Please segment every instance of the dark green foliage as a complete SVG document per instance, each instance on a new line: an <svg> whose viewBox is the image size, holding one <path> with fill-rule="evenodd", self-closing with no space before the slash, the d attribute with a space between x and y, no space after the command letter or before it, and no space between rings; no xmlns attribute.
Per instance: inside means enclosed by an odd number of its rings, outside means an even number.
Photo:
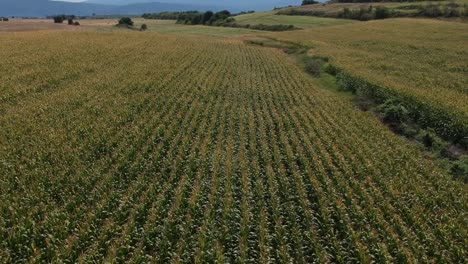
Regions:
<svg viewBox="0 0 468 264"><path fill-rule="evenodd" d="M202 24L204 24L211 20L214 15L214 13L212 11L208 11L204 13L202 17Z"/></svg>
<svg viewBox="0 0 468 264"><path fill-rule="evenodd" d="M316 4L320 2L313 0L303 0L302 2L302 6L307 5Z"/></svg>
<svg viewBox="0 0 468 264"><path fill-rule="evenodd" d="M449 110L435 105L429 105L420 101L412 96L401 94L392 90L387 87L375 84L363 78L349 74L335 67L334 72L336 72L337 83L340 88L345 91L349 91L353 93L370 97L378 104L383 104L393 98L397 98L399 105L403 106L408 112L408 117L422 128L432 128L438 136L446 140L460 145L464 147L468 147L468 143L466 139L468 132L468 127L465 121ZM398 114L391 114L389 109L389 118L398 116ZM391 109L397 112L403 109Z"/></svg>
<svg viewBox="0 0 468 264"><path fill-rule="evenodd" d="M305 69L306 71L311 74L315 77L319 77L321 73L321 69L323 64L321 61L317 60L309 60L306 62Z"/></svg>
<svg viewBox="0 0 468 264"><path fill-rule="evenodd" d="M464 183L468 183L468 156L465 155L465 156L456 161L453 162L450 171L453 176L457 179L459 179L463 181Z"/></svg>
<svg viewBox="0 0 468 264"><path fill-rule="evenodd" d="M390 17L390 11L387 7L379 6L378 6L375 11L375 19L384 19Z"/></svg>
<svg viewBox="0 0 468 264"><path fill-rule="evenodd" d="M453 2L446 5L434 4L429 4L425 6L419 6L419 11L418 15L420 16L427 17L460 17L467 16L467 8L465 5L465 12L463 12L460 8L459 10L459 5Z"/></svg>
<svg viewBox="0 0 468 264"><path fill-rule="evenodd" d="M77 21L75 21L74 24L74 26L80 26L80 23Z"/></svg>
<svg viewBox="0 0 468 264"><path fill-rule="evenodd" d="M195 16L197 16L203 14L202 12L194 11L187 11L185 12L171 12L151 13L146 13L142 15L143 18L148 19L152 19L171 20L176 20L181 21L190 20Z"/></svg>
<svg viewBox="0 0 468 264"><path fill-rule="evenodd" d="M142 24L140 28L141 31L146 31L148 28L149 27L145 24Z"/></svg>
<svg viewBox="0 0 468 264"><path fill-rule="evenodd" d="M228 21L224 23L214 24L212 25L217 26L227 27L240 28L246 28L255 30L270 31L288 31L295 30L299 29L292 25L285 25L281 24L275 25L269 25L259 24L255 25L245 24L247 25L242 24L238 24L234 22L230 22Z"/></svg>
<svg viewBox="0 0 468 264"><path fill-rule="evenodd" d="M72 18L68 18L68 25L74 25L74 22Z"/></svg>
<svg viewBox="0 0 468 264"><path fill-rule="evenodd" d="M65 17L63 16L56 16L52 19L54 19L54 23L63 23L63 22L65 19Z"/></svg>
<svg viewBox="0 0 468 264"><path fill-rule="evenodd" d="M58 15L51 17L47 17L49 18L53 18L55 24L56 23L62 23L67 20L69 25L71 25L73 24L73 22L70 24L70 20L72 21L77 17L74 15L69 15L61 14L63 15Z"/></svg>
<svg viewBox="0 0 468 264"><path fill-rule="evenodd" d="M7 18L1 18L0 21L3 21L6 22L10 20Z"/></svg>
<svg viewBox="0 0 468 264"><path fill-rule="evenodd" d="M352 10L346 7L342 10L344 11L338 13L338 17L341 18L365 21L376 19L384 19L390 17L391 17L391 13L389 9L385 7L377 6L379 7L375 8L372 5L368 7L370 8L361 8L358 10Z"/></svg>
<svg viewBox="0 0 468 264"><path fill-rule="evenodd" d="M390 99L380 106L379 107L379 112L381 112L383 116L384 121L390 123L395 124L399 124L408 120L409 114L409 112L407 108L402 104L398 101L394 99Z"/></svg>
<svg viewBox="0 0 468 264"><path fill-rule="evenodd" d="M118 23L119 25L123 25L132 26L134 25L134 23L131 18L127 17L124 17L120 19Z"/></svg>
<svg viewBox="0 0 468 264"><path fill-rule="evenodd" d="M421 6L420 11L420 16L431 17L439 17L443 16L443 12L440 5L428 4L430 5L425 6Z"/></svg>
<svg viewBox="0 0 468 264"><path fill-rule="evenodd" d="M375 7L371 5L367 8L361 7L360 9L356 9L357 6L345 7L341 12L329 12L318 10L305 10L292 8L281 10L276 14L281 15L304 16L313 16L339 18L350 19L364 21L376 19L384 19L392 17L429 17L433 18L440 17L468 17L468 7L465 3L464 7L455 2L443 3L437 4L426 4L422 3L418 4L391 7L381 6ZM400 1L334 1L331 3L340 2L344 3L346 2L353 3L364 2L362 3L377 2L402 2ZM400 10L405 10L405 12L401 12Z"/></svg>
<svg viewBox="0 0 468 264"><path fill-rule="evenodd" d="M144 14L143 17L146 18L157 18L164 17L177 18L177 24L196 25L203 25L223 27L246 28L255 30L276 31L286 31L298 29L292 25L267 25L261 24L255 25L245 24L247 25L237 23L230 12L226 10L215 13L211 11L208 11L204 13L190 11L190 12L167 13L153 14ZM253 13L253 10L248 12L242 12L245 13Z"/></svg>
<svg viewBox="0 0 468 264"><path fill-rule="evenodd" d="M305 71L315 77L320 77L322 70L323 69L325 64L329 61L327 57L317 56L313 56L311 57L306 57L305 63L304 68L305 66Z"/></svg>

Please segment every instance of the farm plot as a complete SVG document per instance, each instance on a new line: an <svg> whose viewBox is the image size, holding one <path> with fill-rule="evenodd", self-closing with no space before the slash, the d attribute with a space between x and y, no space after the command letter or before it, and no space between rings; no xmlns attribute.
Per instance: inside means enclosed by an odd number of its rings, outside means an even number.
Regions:
<svg viewBox="0 0 468 264"><path fill-rule="evenodd" d="M466 137L468 133L468 76L466 72L468 68L468 53L465 47L468 36L468 27L466 23L450 22L425 19L391 19L382 21L374 21L323 28L308 29L301 32L293 32L270 34L273 38L301 43L310 46L312 54L329 57L332 64L341 69L341 82L351 90L356 90L382 101L389 99L396 99L404 104L413 113L413 117L424 126L432 128L445 138L457 142L465 141L466 147Z"/></svg>
<svg viewBox="0 0 468 264"><path fill-rule="evenodd" d="M35 32L0 35L0 45L11 47L0 51L0 96L0 262L154 262L158 263L267 262L461 262L466 259L467 229L466 215L468 202L466 186L453 181L417 151L389 132L370 115L360 112L340 97L322 89L278 50L248 46L239 41L128 32L108 33Z"/></svg>

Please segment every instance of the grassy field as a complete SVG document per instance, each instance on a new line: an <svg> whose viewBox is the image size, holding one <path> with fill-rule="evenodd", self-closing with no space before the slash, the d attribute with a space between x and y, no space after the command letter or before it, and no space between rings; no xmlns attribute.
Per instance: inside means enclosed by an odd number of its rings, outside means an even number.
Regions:
<svg viewBox="0 0 468 264"><path fill-rule="evenodd" d="M378 95L406 98L410 105L423 107L417 111L424 117L431 118L430 124L448 137L456 133L460 137L466 136L468 129L468 77L466 73L468 68L468 53L466 49L466 41L468 37L468 24L425 19L394 19L382 21L375 21L324 28L310 29L304 31L270 34L273 38L301 43L311 47L310 53L330 57L331 63L340 67L346 72L370 82L379 86L376 93L382 92Z"/></svg>
<svg viewBox="0 0 468 264"><path fill-rule="evenodd" d="M111 262L201 263L224 262L296 263L329 262L422 262L457 263L466 260L468 194L466 186L452 180L428 160L421 158L421 153L390 132L370 114L358 111L340 96L321 88L316 81L303 73L282 51L245 45L240 40L166 35L136 32L30 32L0 35L0 45L10 47L0 50L0 92L0 262Z"/></svg>
<svg viewBox="0 0 468 264"><path fill-rule="evenodd" d="M351 20L340 20L328 18L315 17L301 16L296 16L276 15L276 11L272 11L270 12L263 12L248 14L241 15L234 17L237 23L244 25L248 24L253 25L259 24L272 25L276 25L280 24L287 25L293 25L296 27L305 29L306 28L323 27L321 26L340 25L354 22Z"/></svg>

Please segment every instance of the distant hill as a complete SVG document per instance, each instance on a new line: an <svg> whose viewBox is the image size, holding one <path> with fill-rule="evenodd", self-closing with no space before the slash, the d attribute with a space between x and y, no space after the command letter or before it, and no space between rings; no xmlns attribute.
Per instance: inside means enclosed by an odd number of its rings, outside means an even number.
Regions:
<svg viewBox="0 0 468 264"><path fill-rule="evenodd" d="M205 11L212 8L211 7L199 5L192 5L172 3L160 3L158 2L133 4L121 6L86 3L78 3L42 0L0 0L0 16L34 17L43 17L58 14L72 14L80 16L90 15L94 14L103 15L121 14L122 15L138 15L147 12L152 13L166 11L179 11L196 10Z"/></svg>
<svg viewBox="0 0 468 264"><path fill-rule="evenodd" d="M163 0L171 3L159 2L153 2L153 0L134 0L132 4L126 4L133 1L113 0L91 0L79 3L43 0L0 0L0 16L39 17L43 17L58 14L72 14L82 16L95 14L102 15L111 15L115 14L128 15L139 15L145 13L154 13L166 11L187 11L192 10L205 11L209 10L218 11L226 8L232 12L237 12L251 10L261 11L270 10L274 7L284 6L298 4L300 0L267 0L222 2L218 0L197 0L195 5L192 0Z"/></svg>

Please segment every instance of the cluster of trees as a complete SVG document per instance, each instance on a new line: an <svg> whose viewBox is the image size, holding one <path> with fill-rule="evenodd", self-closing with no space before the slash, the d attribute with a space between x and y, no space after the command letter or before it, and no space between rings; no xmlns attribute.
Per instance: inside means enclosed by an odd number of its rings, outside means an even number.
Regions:
<svg viewBox="0 0 468 264"><path fill-rule="evenodd" d="M134 27L134 23L132 19L128 17L122 17L118 22L117 26L122 27L126 27L130 29L138 30L138 29ZM142 31L144 31L148 29L148 27L146 24L142 24L139 30Z"/></svg>
<svg viewBox="0 0 468 264"><path fill-rule="evenodd" d="M9 19L5 17L0 17L0 21L5 21L3 22L9 21Z"/></svg>
<svg viewBox="0 0 468 264"><path fill-rule="evenodd" d="M375 9L371 4L368 8L361 8L358 10L352 10L348 8L347 7L343 9L343 11L338 13L338 17L341 18L359 20L364 21L376 19L383 19L388 18L392 16L392 14L391 10L386 7L381 6L377 6Z"/></svg>
<svg viewBox="0 0 468 264"><path fill-rule="evenodd" d="M195 25L211 25L220 26L225 23L229 23L234 21L235 20L231 17L231 13L227 10L222 10L224 11L217 12L215 13L211 11L208 11L204 13L191 13L187 15L189 16L177 18L177 23Z"/></svg>
<svg viewBox="0 0 468 264"><path fill-rule="evenodd" d="M312 0L303 0L302 2L302 6L314 4L320 3L318 1Z"/></svg>
<svg viewBox="0 0 468 264"><path fill-rule="evenodd" d="M328 2L331 3L371 3L388 2L419 2L422 0L332 0ZM444 1L442 0L434 0L437 1Z"/></svg>
<svg viewBox="0 0 468 264"><path fill-rule="evenodd" d="M464 8L460 8L462 7L456 3L453 2L443 6L439 4L438 5L434 4L429 4L425 6L420 6L418 16L431 17L468 17L468 6L465 5Z"/></svg>
<svg viewBox="0 0 468 264"><path fill-rule="evenodd" d="M270 25L258 24L254 25L246 24L240 24L236 23L234 16L244 14L248 14L256 12L252 11L243 12L236 14L231 14L228 10L224 10L217 13L211 11L203 12L194 11L182 12L166 12L151 14L144 14L142 18L149 19L156 19L177 20L177 24L194 25L219 26L222 27L245 28L249 29L271 31L285 31L299 29L291 25Z"/></svg>
<svg viewBox="0 0 468 264"><path fill-rule="evenodd" d="M242 28L243 28L255 30L272 31L285 31L296 30L300 28L297 28L293 25L287 25L281 24L273 25L257 24L253 25L247 24L240 24L233 22L228 22L230 23L225 23L219 26L225 27Z"/></svg>
<svg viewBox="0 0 468 264"><path fill-rule="evenodd" d="M55 15L57 16L53 16L54 23L58 23L60 24L67 20L68 24L69 25L73 25L78 26L81 24L77 21L73 21L77 18L76 17L75 15Z"/></svg>
<svg viewBox="0 0 468 264"><path fill-rule="evenodd" d="M191 18L195 16L203 14L202 12L196 11L188 11L184 12L171 12L151 13L146 13L142 15L143 18L148 19L172 20L183 20Z"/></svg>

